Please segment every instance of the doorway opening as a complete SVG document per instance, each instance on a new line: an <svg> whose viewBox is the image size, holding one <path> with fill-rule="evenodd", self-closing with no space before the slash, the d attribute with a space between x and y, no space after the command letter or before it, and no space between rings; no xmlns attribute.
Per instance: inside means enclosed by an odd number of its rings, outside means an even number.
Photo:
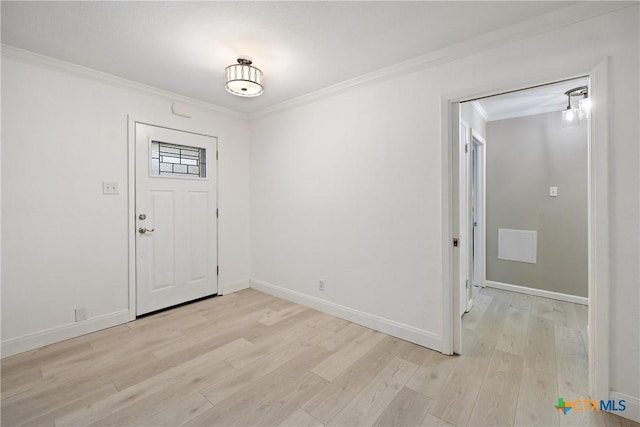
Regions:
<svg viewBox="0 0 640 427"><path fill-rule="evenodd" d="M579 94L586 99L589 85L588 76L503 94L461 102L458 109L459 128L459 214L460 258L458 283L461 320L460 353L476 353L487 348L521 358L523 365L549 374L558 381L549 388L585 396L590 394L589 380L582 374L589 371L588 303L589 299L589 147L590 117L588 112L575 109L579 101L566 94L578 87L586 88ZM574 368L578 365L581 377L569 377L570 365ZM574 116L568 119L565 111L569 102Z"/></svg>
<svg viewBox="0 0 640 427"><path fill-rule="evenodd" d="M608 338L610 334L609 292L609 232L608 165L608 62L606 58L590 70L577 70L569 76L580 76L588 78L588 90L592 105L587 127L588 138L587 149L587 241L588 333L582 340L587 342L588 352L588 396L595 400L608 399L610 378ZM472 102L498 94L514 93L524 88L547 86L549 82L561 83L581 77L555 78L548 76L536 81L527 80L514 76L505 86L479 91L472 89L444 99L442 103L443 133L443 165L447 172L443 181L444 254L443 265L445 276L444 286L445 304L444 309L443 354L465 354L462 347L461 284L465 264L465 252L459 244L466 224L461 215L461 202L466 187L460 177L461 169L460 160L464 147L460 145L461 106L472 106ZM492 146L490 137L486 144L486 152L490 151ZM487 189L487 201L492 197L491 189ZM485 288L492 292L505 292L499 289ZM515 185L517 181L510 179L506 184ZM487 231L487 241L493 236ZM479 303L474 300L474 308Z"/></svg>

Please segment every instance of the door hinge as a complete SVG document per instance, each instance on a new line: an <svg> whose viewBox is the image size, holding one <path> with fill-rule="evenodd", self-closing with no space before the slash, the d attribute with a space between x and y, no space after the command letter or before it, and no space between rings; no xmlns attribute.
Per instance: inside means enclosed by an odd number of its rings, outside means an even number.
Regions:
<svg viewBox="0 0 640 427"><path fill-rule="evenodd" d="M467 142L465 145L465 153L469 152L468 151L468 147L469 145Z"/></svg>
<svg viewBox="0 0 640 427"><path fill-rule="evenodd" d="M219 153L220 152L216 151L216 160L220 159L219 158Z"/></svg>
<svg viewBox="0 0 640 427"><path fill-rule="evenodd" d="M216 273L217 276L219 276L219 266L217 266Z"/></svg>
<svg viewBox="0 0 640 427"><path fill-rule="evenodd" d="M455 237L457 238L453 238L453 245L454 247L458 247L459 245L459 238Z"/></svg>
<svg viewBox="0 0 640 427"><path fill-rule="evenodd" d="M216 210L216 218L218 218L219 214L219 212L217 208Z"/></svg>
<svg viewBox="0 0 640 427"><path fill-rule="evenodd" d="M467 278L466 283L466 287L468 290L469 286L469 281Z"/></svg>

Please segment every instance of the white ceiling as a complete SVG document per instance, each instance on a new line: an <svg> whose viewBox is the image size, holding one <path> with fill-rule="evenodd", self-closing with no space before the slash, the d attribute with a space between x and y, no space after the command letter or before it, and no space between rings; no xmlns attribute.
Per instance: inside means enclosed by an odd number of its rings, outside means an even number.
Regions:
<svg viewBox="0 0 640 427"><path fill-rule="evenodd" d="M499 95L493 96L475 101L481 108L487 121L491 121L538 114L555 111L562 111L567 107L568 99L564 93L571 89L582 86L589 86L587 77L561 82ZM581 99L578 97L572 97L572 105L577 106L577 102Z"/></svg>
<svg viewBox="0 0 640 427"><path fill-rule="evenodd" d="M565 7L574 3L561 1L482 1L460 2L456 1L286 2L66 2L2 1L2 43L109 73L114 75L243 112L253 112L482 34ZM265 92L261 97L248 99L235 97L224 90L224 68L235 62L238 55L249 55L265 75Z"/></svg>

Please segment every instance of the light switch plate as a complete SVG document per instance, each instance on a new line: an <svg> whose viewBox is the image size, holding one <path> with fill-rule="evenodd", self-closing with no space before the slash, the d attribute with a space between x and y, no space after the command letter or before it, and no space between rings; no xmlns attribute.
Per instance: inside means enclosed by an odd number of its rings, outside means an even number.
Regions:
<svg viewBox="0 0 640 427"><path fill-rule="evenodd" d="M103 194L106 195L115 195L119 194L118 182L103 182Z"/></svg>
<svg viewBox="0 0 640 427"><path fill-rule="evenodd" d="M549 196L552 197L557 197L557 194L558 188L554 186L550 186L552 187L549 187Z"/></svg>

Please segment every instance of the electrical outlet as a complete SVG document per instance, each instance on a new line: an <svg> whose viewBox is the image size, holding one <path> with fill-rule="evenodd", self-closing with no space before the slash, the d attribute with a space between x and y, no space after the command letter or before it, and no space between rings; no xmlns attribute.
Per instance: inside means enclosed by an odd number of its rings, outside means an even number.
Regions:
<svg viewBox="0 0 640 427"><path fill-rule="evenodd" d="M87 314L86 307L75 308L75 318L76 322L87 320Z"/></svg>
<svg viewBox="0 0 640 427"><path fill-rule="evenodd" d="M549 196L552 197L557 197L558 193L558 188L556 186L553 186L549 187Z"/></svg>
<svg viewBox="0 0 640 427"><path fill-rule="evenodd" d="M319 291L324 292L325 288L325 281L323 280L319 280Z"/></svg>
<svg viewBox="0 0 640 427"><path fill-rule="evenodd" d="M118 182L103 182L103 194L106 195L115 195L119 194Z"/></svg>

